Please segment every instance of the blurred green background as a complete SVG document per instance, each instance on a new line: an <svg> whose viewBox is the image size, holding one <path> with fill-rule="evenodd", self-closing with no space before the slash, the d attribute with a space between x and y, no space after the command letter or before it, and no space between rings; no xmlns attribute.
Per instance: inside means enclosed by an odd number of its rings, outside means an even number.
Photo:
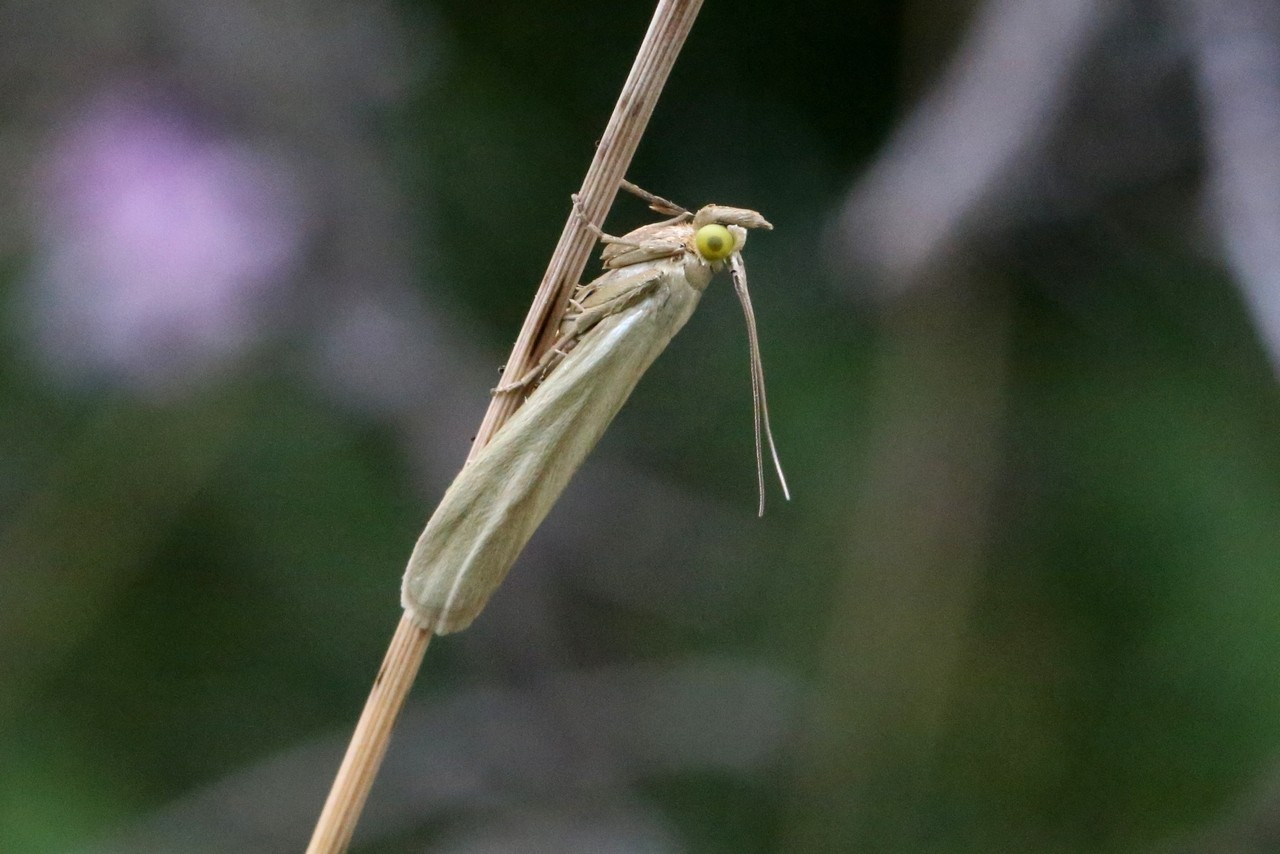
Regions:
<svg viewBox="0 0 1280 854"><path fill-rule="evenodd" d="M473 629L433 643L357 835L355 851L1079 852L1280 850L1280 263L1280 12L1264 1L707 2L630 170L632 181L690 207L713 201L761 210L776 226L747 247L775 432L795 497L756 520L746 336L727 282L714 283L692 322L658 362ZM397 619L399 574L425 519L460 464L652 12L648 3L230 1L0 2L0 780L0 851L301 851ZM624 195L606 225L619 234L651 216Z"/></svg>

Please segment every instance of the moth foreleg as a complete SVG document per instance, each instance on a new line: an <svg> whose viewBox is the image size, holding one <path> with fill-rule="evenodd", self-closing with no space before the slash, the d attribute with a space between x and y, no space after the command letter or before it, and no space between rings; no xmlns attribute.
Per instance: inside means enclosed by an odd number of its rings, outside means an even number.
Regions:
<svg viewBox="0 0 1280 854"><path fill-rule="evenodd" d="M625 246L634 247L638 245L622 238L608 234L592 221L583 208L579 193L571 193L574 214L599 241L606 244L620 244Z"/></svg>
<svg viewBox="0 0 1280 854"><path fill-rule="evenodd" d="M669 200L652 193L623 178L620 187L649 204L651 210L673 217L672 223L680 221L687 217L692 215L687 209Z"/></svg>
<svg viewBox="0 0 1280 854"><path fill-rule="evenodd" d="M589 218L582 206L578 192L571 195L574 213L584 225L601 243L618 245L633 249L640 249L643 245L625 238L612 235L605 232ZM647 193L638 188L634 188L645 195L641 197L655 200L655 204L650 207L661 212L671 212L656 206L659 203L668 205L680 212L669 219L654 225L661 226L682 222L694 216L673 203ZM624 181L628 188L636 186Z"/></svg>

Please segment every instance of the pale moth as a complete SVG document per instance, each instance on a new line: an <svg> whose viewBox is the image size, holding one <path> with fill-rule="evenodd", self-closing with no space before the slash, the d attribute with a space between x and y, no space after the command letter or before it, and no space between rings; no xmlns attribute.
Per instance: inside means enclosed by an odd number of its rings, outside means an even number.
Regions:
<svg viewBox="0 0 1280 854"><path fill-rule="evenodd" d="M741 252L749 228L773 228L757 211L710 204L693 213L627 185L672 219L636 229L617 239L588 224L604 243L602 276L576 289L554 345L529 375L494 393L515 393L533 389L523 404L449 487L414 548L402 584L402 606L418 625L442 635L469 627L651 363L689 319L713 274L728 264L745 316L751 355L760 514L764 508L761 425L785 495L789 497L769 425L758 339Z"/></svg>

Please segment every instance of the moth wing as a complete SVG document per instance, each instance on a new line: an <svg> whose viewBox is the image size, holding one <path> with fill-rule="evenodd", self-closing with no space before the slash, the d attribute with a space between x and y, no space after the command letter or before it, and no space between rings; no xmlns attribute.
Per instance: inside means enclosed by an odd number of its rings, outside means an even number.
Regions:
<svg viewBox="0 0 1280 854"><path fill-rule="evenodd" d="M561 327L561 335L574 334L581 336L601 320L624 309L645 296L659 277L651 265L608 271L591 282L579 287L575 294L576 312L567 316Z"/></svg>
<svg viewBox="0 0 1280 854"><path fill-rule="evenodd" d="M480 611L571 478L633 390L640 377L692 313L700 294L684 282L678 263L668 261L649 264L640 278L630 280L631 292L644 294L640 300L599 320L451 485L416 544L403 580L402 603L419 624L443 634L466 628Z"/></svg>

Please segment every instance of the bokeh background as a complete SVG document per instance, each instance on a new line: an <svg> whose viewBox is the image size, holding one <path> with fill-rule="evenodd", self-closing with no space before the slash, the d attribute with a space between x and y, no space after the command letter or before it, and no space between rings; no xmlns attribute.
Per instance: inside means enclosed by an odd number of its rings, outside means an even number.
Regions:
<svg viewBox="0 0 1280 854"><path fill-rule="evenodd" d="M642 385L474 628L433 644L356 838L359 852L1259 852L1280 850L1280 7L1270 0L884 0L709 3L699 19L630 172L633 181L691 207L712 201L760 209L777 227L747 247L775 429L795 497L756 520L746 336L728 284L721 281ZM652 11L649 3L114 0L4 3L0 7L0 844L3 852L301 851L398 616L398 577L426 516L459 466ZM617 234L651 216L622 196L607 225Z"/></svg>

